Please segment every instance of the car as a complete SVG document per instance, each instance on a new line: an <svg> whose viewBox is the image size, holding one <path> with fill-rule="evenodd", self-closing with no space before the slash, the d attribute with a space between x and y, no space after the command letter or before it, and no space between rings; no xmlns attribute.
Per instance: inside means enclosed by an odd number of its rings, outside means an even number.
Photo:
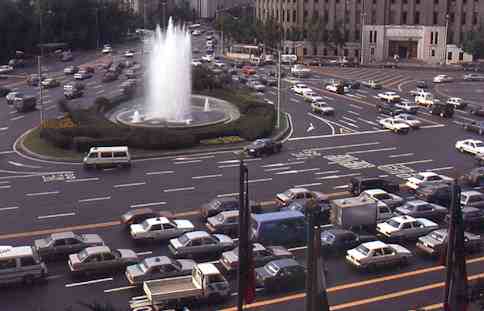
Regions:
<svg viewBox="0 0 484 311"><path fill-rule="evenodd" d="M394 105L389 103L384 102L382 103L378 103L376 106L378 113L384 114L392 116L396 116L396 115L404 113L404 111Z"/></svg>
<svg viewBox="0 0 484 311"><path fill-rule="evenodd" d="M135 79L129 79L125 81L120 85L121 92L125 95L131 96L134 95L137 89L138 85L138 81Z"/></svg>
<svg viewBox="0 0 484 311"><path fill-rule="evenodd" d="M348 87L346 87L342 84L327 84L325 87L325 89L331 92L338 93L336 94L341 94L348 93L349 91Z"/></svg>
<svg viewBox="0 0 484 311"><path fill-rule="evenodd" d="M193 30L191 34L194 36L200 36L201 35L201 31L199 30Z"/></svg>
<svg viewBox="0 0 484 311"><path fill-rule="evenodd" d="M25 112L29 111L34 110L36 109L37 101L37 96L32 94L33 95L25 94L17 94L15 98L14 97L13 105L16 111L19 112Z"/></svg>
<svg viewBox="0 0 484 311"><path fill-rule="evenodd" d="M213 65L216 67L221 68L225 68L226 66L226 65L223 61L219 60L215 61Z"/></svg>
<svg viewBox="0 0 484 311"><path fill-rule="evenodd" d="M120 219L120 223L128 227L133 224L139 224L143 223L146 219L158 217L170 218L169 219L174 217L173 213L169 211L156 211L147 207L142 208L137 208L131 209L125 213L121 215Z"/></svg>
<svg viewBox="0 0 484 311"><path fill-rule="evenodd" d="M418 112L420 107L409 101L401 101L397 103L395 103L395 107L399 108L400 109L406 113L416 115Z"/></svg>
<svg viewBox="0 0 484 311"><path fill-rule="evenodd" d="M361 84L360 83L360 82L353 80L345 80L341 83L343 83L343 85L349 89L359 89Z"/></svg>
<svg viewBox="0 0 484 311"><path fill-rule="evenodd" d="M130 285L141 285L146 281L157 279L171 278L191 275L193 268L196 264L195 260L185 259L174 259L167 256L159 256L155 257L149 257L134 265L130 265L126 267L125 275Z"/></svg>
<svg viewBox="0 0 484 311"><path fill-rule="evenodd" d="M252 249L253 263L255 268L263 266L269 262L273 260L291 258L289 259L293 259L294 255L286 248L282 246L264 246L259 243L252 243ZM224 252L220 258L220 262L223 268L228 272L232 272L238 269L239 263L239 247L234 248L234 249Z"/></svg>
<svg viewBox="0 0 484 311"><path fill-rule="evenodd" d="M410 200L401 206L397 207L394 211L397 215L404 216L421 217L437 221L442 221L448 211L446 207L420 200Z"/></svg>
<svg viewBox="0 0 484 311"><path fill-rule="evenodd" d="M5 74L9 74L13 72L14 70L15 69L11 66L7 65L1 65L0 68L0 73L1 75Z"/></svg>
<svg viewBox="0 0 484 311"><path fill-rule="evenodd" d="M460 181L466 186L475 187L479 186L484 185L484 167L477 167L464 174L460 177ZM480 162L484 163L484 159L481 159L482 154L475 157L479 157L479 162ZM479 165L482 163L478 163Z"/></svg>
<svg viewBox="0 0 484 311"><path fill-rule="evenodd" d="M269 75L262 75L260 79L261 83L262 83L267 86L277 86L278 82L278 80L276 78L272 77Z"/></svg>
<svg viewBox="0 0 484 311"><path fill-rule="evenodd" d="M455 110L456 109L464 110L467 106L467 103L461 98L457 97L451 97L447 99L446 103L454 106Z"/></svg>
<svg viewBox="0 0 484 311"><path fill-rule="evenodd" d="M468 122L463 122L463 125L462 125L465 130L477 133L480 135L483 135L484 133L484 121L472 121Z"/></svg>
<svg viewBox="0 0 484 311"><path fill-rule="evenodd" d="M135 53L135 51L130 49L128 50L126 50L123 56L127 58L131 58L134 57Z"/></svg>
<svg viewBox="0 0 484 311"><path fill-rule="evenodd" d="M376 89L380 89L382 88L382 84L378 81L374 80L369 80L365 81L362 81L361 84L369 88Z"/></svg>
<svg viewBox="0 0 484 311"><path fill-rule="evenodd" d="M317 100L311 103L311 111L316 114L327 115L334 115L335 113L335 109L327 104L325 101L321 101Z"/></svg>
<svg viewBox="0 0 484 311"><path fill-rule="evenodd" d="M427 89L429 87L427 81L423 80L418 80L416 83L416 87L420 89Z"/></svg>
<svg viewBox="0 0 484 311"><path fill-rule="evenodd" d="M217 234L211 234L205 231L193 231L184 234L177 238L170 240L168 248L172 255L178 258L196 258L198 259L217 258L224 252L234 248L235 246L234 240L227 235Z"/></svg>
<svg viewBox="0 0 484 311"><path fill-rule="evenodd" d="M60 53L60 60L63 62L68 62L73 60L74 58L71 51L64 51Z"/></svg>
<svg viewBox="0 0 484 311"><path fill-rule="evenodd" d="M4 86L0 86L0 97L6 97L8 94L12 92L12 91L13 90L8 87Z"/></svg>
<svg viewBox="0 0 484 311"><path fill-rule="evenodd" d="M200 209L200 214L203 221L206 221L208 217L214 216L221 212L226 211L235 210L239 210L239 201L238 197L218 197L202 205ZM251 212L260 212L260 205L253 201L250 201L249 204L251 207Z"/></svg>
<svg viewBox="0 0 484 311"><path fill-rule="evenodd" d="M404 240L415 239L421 236L425 235L434 230L439 228L438 224L432 221L425 218L416 218L409 216L397 216L392 218L391 218L384 222L377 224L376 229L377 233L383 237L390 240L397 240L401 241Z"/></svg>
<svg viewBox="0 0 484 311"><path fill-rule="evenodd" d="M92 77L92 74L84 70L80 70L78 73L74 74L74 79L77 80L83 80L88 79Z"/></svg>
<svg viewBox="0 0 484 311"><path fill-rule="evenodd" d="M303 95L304 92L312 91L313 90L306 85L306 84L301 83L297 83L291 88L295 94L299 95Z"/></svg>
<svg viewBox="0 0 484 311"><path fill-rule="evenodd" d="M320 59L314 58L308 61L310 62L306 63L310 66L323 66L323 62Z"/></svg>
<svg viewBox="0 0 484 311"><path fill-rule="evenodd" d="M395 92L387 91L388 92L378 93L377 96L380 100L388 101L386 102L396 102L400 101L400 97L401 98L399 94Z"/></svg>
<svg viewBox="0 0 484 311"><path fill-rule="evenodd" d="M41 83L44 88L54 88L60 86L60 82L57 80L53 78L48 78L44 80Z"/></svg>
<svg viewBox="0 0 484 311"><path fill-rule="evenodd" d="M419 186L419 188L415 190L415 198L431 203L434 203L449 208L451 203L451 198L452 194L450 189L449 184L440 182L442 183L432 183L426 184Z"/></svg>
<svg viewBox="0 0 484 311"><path fill-rule="evenodd" d="M84 92L83 93L84 87L85 86L81 83L77 82L76 83L72 83L64 85L64 95L66 99L73 99L78 98L83 96Z"/></svg>
<svg viewBox="0 0 484 311"><path fill-rule="evenodd" d="M295 65L291 67L291 74L295 76L296 77L302 78L303 77L307 77L310 75L311 71L310 69L305 66L301 64L295 64Z"/></svg>
<svg viewBox="0 0 484 311"><path fill-rule="evenodd" d="M361 235L357 234L350 230L339 228L332 228L325 230L321 231L321 250L323 255L328 255L334 253L346 252L348 250L354 248L363 243L373 241L377 238L372 235Z"/></svg>
<svg viewBox="0 0 484 311"><path fill-rule="evenodd" d="M250 80L252 81L248 81L247 86L257 92L264 92L266 87L260 82L256 80Z"/></svg>
<svg viewBox="0 0 484 311"><path fill-rule="evenodd" d="M276 204L281 207L286 206L297 200L306 199L314 199L318 202L328 202L328 197L327 195L317 191L312 191L305 188L290 188L284 192L276 194Z"/></svg>
<svg viewBox="0 0 484 311"><path fill-rule="evenodd" d="M421 126L422 122L416 118L416 116L411 114L405 113L401 113L403 114L399 114L393 118L395 120L404 123L408 125L413 129L419 129Z"/></svg>
<svg viewBox="0 0 484 311"><path fill-rule="evenodd" d="M44 74L41 74L40 78L38 74L32 74L28 76L27 81L26 81L28 85L33 86L38 86L40 82L46 79L48 77Z"/></svg>
<svg viewBox="0 0 484 311"><path fill-rule="evenodd" d="M467 191L462 191L460 197L460 201L461 207L465 207L470 206L482 209L484 209L484 194L481 192L474 190L471 190Z"/></svg>
<svg viewBox="0 0 484 311"><path fill-rule="evenodd" d="M484 117L484 107L483 107L476 105L468 105L470 114L482 117Z"/></svg>
<svg viewBox="0 0 484 311"><path fill-rule="evenodd" d="M421 185L424 185L434 183L450 183L454 180L452 178L432 172L420 172L415 174L408 178L406 184L405 182L405 186L409 188L414 190L418 189Z"/></svg>
<svg viewBox="0 0 484 311"><path fill-rule="evenodd" d="M101 80L101 82L106 83L114 81L118 79L118 73L109 71L107 71L103 76Z"/></svg>
<svg viewBox="0 0 484 311"><path fill-rule="evenodd" d="M191 65L195 67L201 66L202 65L202 61L198 59L193 59Z"/></svg>
<svg viewBox="0 0 484 311"><path fill-rule="evenodd" d="M484 81L484 74L481 74L471 73L463 76L463 80L466 81Z"/></svg>
<svg viewBox="0 0 484 311"><path fill-rule="evenodd" d="M76 234L73 232L62 232L58 233L53 233L43 238L34 240L34 247L38 254L44 261L60 257L64 257L71 254L76 253L87 247L100 246L106 245L103 240L98 234Z"/></svg>
<svg viewBox="0 0 484 311"><path fill-rule="evenodd" d="M246 65L246 66L243 67L242 70L241 70L244 75L252 75L256 74L256 72L255 68Z"/></svg>
<svg viewBox="0 0 484 311"><path fill-rule="evenodd" d="M412 90L409 92L411 96L415 97L417 96L421 96L423 94L427 93L431 94L428 92L427 92L425 88L417 88L413 90Z"/></svg>
<svg viewBox="0 0 484 311"><path fill-rule="evenodd" d="M65 68L63 72L64 72L65 75L69 75L77 73L79 71L79 67L77 66L69 66Z"/></svg>
<svg viewBox="0 0 484 311"><path fill-rule="evenodd" d="M189 220L174 219L170 219L162 217L158 217L156 218L151 218L147 219L140 224L134 224L130 225L130 233L131 237L135 240L164 240L173 238L181 235L187 232L194 231L195 227Z"/></svg>
<svg viewBox="0 0 484 311"><path fill-rule="evenodd" d="M438 75L434 77L432 81L433 83L437 83L452 82L453 80L454 79L450 76L442 74L443 75Z"/></svg>
<svg viewBox="0 0 484 311"><path fill-rule="evenodd" d="M102 50L103 55L104 54L108 54L113 52L113 51L112 47L108 44L105 44Z"/></svg>
<svg viewBox="0 0 484 311"><path fill-rule="evenodd" d="M484 223L484 210L475 207L469 206L461 208L464 227L469 229L474 228L481 228ZM450 222L450 215L448 214L444 219L447 224L451 223Z"/></svg>
<svg viewBox="0 0 484 311"><path fill-rule="evenodd" d="M5 96L6 102L9 105L13 105L15 98L16 98L22 95L21 92L15 91L14 92L10 92Z"/></svg>
<svg viewBox="0 0 484 311"><path fill-rule="evenodd" d="M475 72L484 71L484 66L479 62L472 62L468 63L463 63L462 66L465 72L466 71L473 71Z"/></svg>
<svg viewBox="0 0 484 311"><path fill-rule="evenodd" d="M455 144L455 148L461 152L465 152L476 155L480 153L484 153L484 144L481 140L473 139L464 139L466 140L461 140L456 142Z"/></svg>
<svg viewBox="0 0 484 311"><path fill-rule="evenodd" d="M407 134L410 130L410 126L407 124L393 118L385 118L378 121L379 124L382 128L387 129L391 131L396 133Z"/></svg>
<svg viewBox="0 0 484 311"><path fill-rule="evenodd" d="M306 207L308 206L310 200L308 199L298 199L285 206L280 207L280 211L298 211L304 214L305 214ZM331 208L327 201L319 201L321 202L317 202L317 207L318 207L320 211L319 215L320 217L318 220L319 223L325 223L325 224L329 223L330 217L330 210Z"/></svg>
<svg viewBox="0 0 484 311"><path fill-rule="evenodd" d="M18 58L14 58L9 60L8 65L14 68L14 69L17 68L24 67L26 64L24 59Z"/></svg>
<svg viewBox="0 0 484 311"><path fill-rule="evenodd" d="M367 269L372 270L382 266L386 266L398 264L406 264L413 255L410 250L409 250L404 247L397 244L387 244L381 241L377 240L375 241L363 243L357 247L349 250L346 253L346 260L353 266L360 269Z"/></svg>
<svg viewBox="0 0 484 311"><path fill-rule="evenodd" d="M206 226L208 231L211 233L220 233L229 235L238 233L239 225L239 210L233 210L231 211L225 211L218 214L214 216L207 218Z"/></svg>
<svg viewBox="0 0 484 311"><path fill-rule="evenodd" d="M311 91L304 92L303 95L304 101L308 102L312 102L316 100L321 100L323 99L320 95L315 92L311 90Z"/></svg>
<svg viewBox="0 0 484 311"><path fill-rule="evenodd" d="M140 77L141 73L134 69L127 69L124 74L128 79L136 79L139 75Z"/></svg>
<svg viewBox="0 0 484 311"><path fill-rule="evenodd" d="M433 115L437 115L443 118L452 118L454 113L454 107L453 105L441 102L438 100L434 100L430 106L429 113Z"/></svg>
<svg viewBox="0 0 484 311"><path fill-rule="evenodd" d="M432 256L439 257L444 254L445 250L447 246L448 229L439 229L434 231L433 231L426 235L418 238L416 245L417 249L427 254ZM477 250L481 248L481 236L479 235L468 232L464 232L464 247L466 252L469 253Z"/></svg>
<svg viewBox="0 0 484 311"><path fill-rule="evenodd" d="M214 56L212 55L208 54L204 56L202 56L201 61L204 62L212 62L214 60Z"/></svg>
<svg viewBox="0 0 484 311"><path fill-rule="evenodd" d="M279 141L274 140L270 138L266 138L262 139L258 139L256 140L246 147L245 146L245 151L248 155L252 156L257 157L264 155L268 155L277 153L281 152L282 148L282 143Z"/></svg>
<svg viewBox="0 0 484 311"><path fill-rule="evenodd" d="M404 199L401 197L395 194L386 192L385 190L379 189L369 189L362 192L361 192L360 196L364 196L368 198L370 198L376 201L384 204L392 209L402 205L404 203Z"/></svg>
<svg viewBox="0 0 484 311"><path fill-rule="evenodd" d="M303 289L305 285L306 273L306 268L294 259L277 259L279 260L274 260L261 267L255 269L256 286L262 288L268 292L273 292L291 289Z"/></svg>
<svg viewBox="0 0 484 311"><path fill-rule="evenodd" d="M139 258L133 250L127 249L111 249L107 246L96 246L94 247L88 247L77 253L69 255L68 266L71 274L75 275L97 273L105 273L109 271L125 269L127 266L135 264L139 262Z"/></svg>
<svg viewBox="0 0 484 311"><path fill-rule="evenodd" d="M370 189L382 189L386 191L386 192L397 193L400 191L400 187L399 183L394 182L388 179L380 177L357 176L350 179L349 187L349 191L352 195L356 196L365 190Z"/></svg>
<svg viewBox="0 0 484 311"><path fill-rule="evenodd" d="M390 68L394 69L398 68L398 63L393 61L388 61L390 62L386 62L381 65L382 68Z"/></svg>

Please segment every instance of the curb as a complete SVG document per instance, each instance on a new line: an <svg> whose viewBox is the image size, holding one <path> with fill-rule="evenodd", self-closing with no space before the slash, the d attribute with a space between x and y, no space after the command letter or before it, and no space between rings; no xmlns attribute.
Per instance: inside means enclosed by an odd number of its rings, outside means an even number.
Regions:
<svg viewBox="0 0 484 311"><path fill-rule="evenodd" d="M208 153L241 150L250 143L237 143L230 146L215 148L197 146L189 149L179 149L181 150L162 152L155 155L145 155L139 156L133 155L133 160L140 160L164 157L195 154L204 153ZM56 162L68 164L81 164L82 162L70 158L54 157L36 153L25 147L24 142L25 137L37 128L31 128L18 137L14 143L13 148L14 151L21 156L29 158L33 160L55 161ZM287 125L285 129L272 137L275 140L281 140L291 132L292 126L289 114L284 113L287 119Z"/></svg>

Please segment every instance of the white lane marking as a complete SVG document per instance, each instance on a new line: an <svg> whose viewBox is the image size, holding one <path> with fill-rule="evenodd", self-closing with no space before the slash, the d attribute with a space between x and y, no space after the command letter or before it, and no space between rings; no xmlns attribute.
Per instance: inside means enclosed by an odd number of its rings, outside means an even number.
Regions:
<svg viewBox="0 0 484 311"><path fill-rule="evenodd" d="M334 170L332 171L327 171L319 172L315 173L315 175L319 175L330 174L335 174L341 171L337 170Z"/></svg>
<svg viewBox="0 0 484 311"><path fill-rule="evenodd" d="M6 184L10 183L10 181L0 181L0 184Z"/></svg>
<svg viewBox="0 0 484 311"><path fill-rule="evenodd" d="M321 177L315 178L319 180L335 179L345 177L357 176L361 174L359 173L350 173L352 174L338 175L333 175Z"/></svg>
<svg viewBox="0 0 484 311"><path fill-rule="evenodd" d="M140 256L149 255L153 253L152 251L146 251L144 252L137 252L136 255Z"/></svg>
<svg viewBox="0 0 484 311"><path fill-rule="evenodd" d="M64 182L71 183L79 182L96 181L100 179L97 177L92 177L92 178L76 179L67 180Z"/></svg>
<svg viewBox="0 0 484 311"><path fill-rule="evenodd" d="M239 160L228 160L224 161L220 161L216 163L218 164L225 164L238 163L241 161Z"/></svg>
<svg viewBox="0 0 484 311"><path fill-rule="evenodd" d="M370 93L368 91L361 89L360 89L356 92L367 94Z"/></svg>
<svg viewBox="0 0 484 311"><path fill-rule="evenodd" d="M155 171L153 172L147 172L146 175L156 175L171 174L175 172L173 171Z"/></svg>
<svg viewBox="0 0 484 311"><path fill-rule="evenodd" d="M424 128L436 128L445 127L445 125L443 124L436 124L434 125L430 125L422 126L421 129Z"/></svg>
<svg viewBox="0 0 484 311"><path fill-rule="evenodd" d="M183 164L198 163L203 161L201 160L191 160L189 161L184 161L178 162L174 162L175 165Z"/></svg>
<svg viewBox="0 0 484 311"><path fill-rule="evenodd" d="M306 131L307 132L309 132L315 129L314 125L312 123L311 122L309 126Z"/></svg>
<svg viewBox="0 0 484 311"><path fill-rule="evenodd" d="M44 219L60 217L73 216L77 215L75 214L77 213L71 212L69 213L52 214L49 215L39 216L38 215L37 219Z"/></svg>
<svg viewBox="0 0 484 311"><path fill-rule="evenodd" d="M355 128L359 128L359 126L357 126L357 125L350 122L345 121L341 120L337 120L340 122L347 125Z"/></svg>
<svg viewBox="0 0 484 311"><path fill-rule="evenodd" d="M279 172L275 173L275 175L279 175L292 174L302 173L307 172L320 170L320 168L312 168L310 169L292 170Z"/></svg>
<svg viewBox="0 0 484 311"><path fill-rule="evenodd" d="M23 115L19 115L21 116L14 117L9 120L14 121L22 119L26 116Z"/></svg>
<svg viewBox="0 0 484 311"><path fill-rule="evenodd" d="M205 159L212 158L216 157L213 155L207 155L209 156L192 157L177 157L171 160L176 161L183 161L196 160L200 160Z"/></svg>
<svg viewBox="0 0 484 311"><path fill-rule="evenodd" d="M26 196L38 196L47 195L54 194L58 194L61 192L59 191L49 191L51 192L47 192L31 193L27 193Z"/></svg>
<svg viewBox="0 0 484 311"><path fill-rule="evenodd" d="M290 166L287 166L283 167L277 167L269 169L264 169L265 172L268 172L282 170L287 170L291 168Z"/></svg>
<svg viewBox="0 0 484 311"><path fill-rule="evenodd" d="M17 206L12 206L10 207L6 207L0 208L0 211L4 211L11 210L19 209L19 207Z"/></svg>
<svg viewBox="0 0 484 311"><path fill-rule="evenodd" d="M396 158L401 157L412 156L415 154L413 153L405 153L401 154L389 155L389 158Z"/></svg>
<svg viewBox="0 0 484 311"><path fill-rule="evenodd" d="M52 106L49 106L45 108L44 107L44 111L48 111L56 108L56 106L54 105L50 105Z"/></svg>
<svg viewBox="0 0 484 311"><path fill-rule="evenodd" d="M216 196L220 198L223 197L228 197L237 196L240 194L238 193L229 193L225 194L220 194Z"/></svg>
<svg viewBox="0 0 484 311"><path fill-rule="evenodd" d="M353 130L338 123L322 118L311 113L308 113L308 115L309 115L324 122L328 124L332 130L332 135L335 135L335 128L330 125L330 124L335 125L339 127L343 128L349 131L353 131ZM291 140L292 140L292 138L288 139Z"/></svg>
<svg viewBox="0 0 484 311"><path fill-rule="evenodd" d="M44 279L48 280L59 279L64 277L64 275L60 274L58 275L54 275L48 276Z"/></svg>
<svg viewBox="0 0 484 311"><path fill-rule="evenodd" d="M359 120L366 123L371 125L378 126L378 123L368 120L364 119L360 117L358 117Z"/></svg>
<svg viewBox="0 0 484 311"><path fill-rule="evenodd" d="M449 167L442 167L438 168L428 169L425 171L436 171L447 170L451 170L455 167L451 166L447 166Z"/></svg>
<svg viewBox="0 0 484 311"><path fill-rule="evenodd" d="M122 184L114 185L113 188L121 188L135 186L139 186L144 185L147 183L145 182L136 182L138 183L134 183Z"/></svg>
<svg viewBox="0 0 484 311"><path fill-rule="evenodd" d="M241 165L239 164L232 164L228 165L221 165L217 167L219 168L226 168L237 167Z"/></svg>
<svg viewBox="0 0 484 311"><path fill-rule="evenodd" d="M263 178L265 179L260 179L248 180L248 183L252 183L261 182L270 181L273 179L271 178Z"/></svg>
<svg viewBox="0 0 484 311"><path fill-rule="evenodd" d="M181 187L183 188L178 188L168 189L162 190L165 192L175 192L180 191L193 190L196 188L194 187Z"/></svg>
<svg viewBox="0 0 484 311"><path fill-rule="evenodd" d="M298 100L294 98L290 98L290 101L293 102L298 102Z"/></svg>
<svg viewBox="0 0 484 311"><path fill-rule="evenodd" d="M342 116L342 118L350 122L356 122L356 120L350 118L345 116Z"/></svg>
<svg viewBox="0 0 484 311"><path fill-rule="evenodd" d="M390 147L388 148L374 149L358 151L347 152L346 154L355 154L370 153L384 151L396 150L398 148L394 147Z"/></svg>
<svg viewBox="0 0 484 311"><path fill-rule="evenodd" d="M8 127L2 127L1 126L0 131L3 131L8 130Z"/></svg>
<svg viewBox="0 0 484 311"><path fill-rule="evenodd" d="M111 199L111 196L107 196L105 197L97 197L93 198L83 199L78 200L79 203L92 202L94 201L109 200Z"/></svg>
<svg viewBox="0 0 484 311"><path fill-rule="evenodd" d="M344 189L349 188L349 185L339 185L341 186L336 186L332 188L334 189Z"/></svg>
<svg viewBox="0 0 484 311"><path fill-rule="evenodd" d="M407 162L402 162L396 163L384 164L387 165L409 165L414 164L429 163L434 161L431 159L427 159L425 160L419 160Z"/></svg>
<svg viewBox="0 0 484 311"><path fill-rule="evenodd" d="M316 139L334 137L352 136L355 135L373 134L380 133L389 132L389 130L375 130L371 131L367 131L355 132L339 134L329 135L308 136L302 137L293 137L288 140L290 141L305 140L312 139Z"/></svg>
<svg viewBox="0 0 484 311"><path fill-rule="evenodd" d="M0 154L9 154L14 153L16 152L12 150L8 150L6 151L1 151Z"/></svg>
<svg viewBox="0 0 484 311"><path fill-rule="evenodd" d="M279 167L289 165L302 164L306 163L303 161L292 161L294 162L280 163L271 164L265 165L260 166L263 168Z"/></svg>
<svg viewBox="0 0 484 311"><path fill-rule="evenodd" d="M111 281L114 279L111 277L107 278L92 280L83 282L75 283L65 284L65 288L66 286L67 288L79 286L92 284L109 281Z"/></svg>
<svg viewBox="0 0 484 311"><path fill-rule="evenodd" d="M0 189L7 189L11 188L11 185L2 185L4 186L0 186Z"/></svg>
<svg viewBox="0 0 484 311"><path fill-rule="evenodd" d="M128 286L116 288L104 290L105 293L117 292L120 291L127 290L135 288L137 288L137 286L133 286L135 285L131 286Z"/></svg>
<svg viewBox="0 0 484 311"><path fill-rule="evenodd" d="M390 175L383 174L385 175L380 175L377 177L381 178L385 178L389 176Z"/></svg>
<svg viewBox="0 0 484 311"><path fill-rule="evenodd" d="M106 91L102 90L100 90L95 93L98 94L98 95L103 93Z"/></svg>
<svg viewBox="0 0 484 311"><path fill-rule="evenodd" d="M298 247L290 248L287 250L291 252L295 251L302 250L307 248L307 246L302 246Z"/></svg>
<svg viewBox="0 0 484 311"><path fill-rule="evenodd" d="M359 116L361 114L356 112L349 110L347 112L352 114L355 115Z"/></svg>
<svg viewBox="0 0 484 311"><path fill-rule="evenodd" d="M221 177L224 175L220 174L213 174L213 175L197 176L192 177L192 179L203 179L212 178Z"/></svg>
<svg viewBox="0 0 484 311"><path fill-rule="evenodd" d="M353 104L349 104L349 106L357 109L363 110L364 108L360 106Z"/></svg>
<svg viewBox="0 0 484 311"><path fill-rule="evenodd" d="M167 203L165 202L152 202L150 203L146 203L136 204L130 205L130 208L138 208L143 207L154 206L163 205Z"/></svg>
<svg viewBox="0 0 484 311"><path fill-rule="evenodd" d="M322 184L320 183L312 183L308 184L295 185L292 187L297 188L306 187L319 186Z"/></svg>
<svg viewBox="0 0 484 311"><path fill-rule="evenodd" d="M379 142L370 142L370 143L352 144L346 145L342 145L327 147L313 148L310 150L316 150L318 151L327 150L343 149L347 148L360 147L367 146L378 145L381 143Z"/></svg>
<svg viewBox="0 0 484 311"><path fill-rule="evenodd" d="M95 89L101 88L104 86L100 85L96 85L92 87Z"/></svg>
<svg viewBox="0 0 484 311"><path fill-rule="evenodd" d="M18 112L15 110L13 110L8 113L10 114L14 114Z"/></svg>
<svg viewBox="0 0 484 311"><path fill-rule="evenodd" d="M12 161L8 161L9 164L20 167L35 168L41 168L41 166L36 166L24 164L17 162Z"/></svg>

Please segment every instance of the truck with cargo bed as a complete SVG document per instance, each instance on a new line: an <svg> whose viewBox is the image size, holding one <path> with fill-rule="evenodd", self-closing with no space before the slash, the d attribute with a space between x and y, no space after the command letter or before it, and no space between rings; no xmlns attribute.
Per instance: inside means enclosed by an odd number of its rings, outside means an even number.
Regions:
<svg viewBox="0 0 484 311"><path fill-rule="evenodd" d="M163 310L163 308L184 306L191 303L199 304L203 301L216 301L226 299L230 294L230 287L228 282L213 263L202 263L194 266L191 276L187 276L147 281L143 282L143 288L150 306L157 310Z"/></svg>
<svg viewBox="0 0 484 311"><path fill-rule="evenodd" d="M331 210L330 213L330 219L332 224L346 229L359 228L369 228L374 229L377 223L378 215L377 201L363 196L351 197L341 199L337 199L330 201Z"/></svg>

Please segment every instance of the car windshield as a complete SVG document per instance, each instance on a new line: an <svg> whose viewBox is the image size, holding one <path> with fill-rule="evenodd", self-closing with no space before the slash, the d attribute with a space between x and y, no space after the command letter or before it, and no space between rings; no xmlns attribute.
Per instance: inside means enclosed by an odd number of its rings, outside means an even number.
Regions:
<svg viewBox="0 0 484 311"><path fill-rule="evenodd" d="M388 200L393 198L388 194L386 193L380 193L382 194L378 194L374 195L374 198L378 200Z"/></svg>
<svg viewBox="0 0 484 311"><path fill-rule="evenodd" d="M475 147L479 148L484 146L484 143L482 142L476 142L475 145Z"/></svg>
<svg viewBox="0 0 484 311"><path fill-rule="evenodd" d="M327 231L323 232L322 232L321 236L321 240L325 241L326 242L331 242L335 240L335 236L330 232Z"/></svg>
<svg viewBox="0 0 484 311"><path fill-rule="evenodd" d="M183 235L179 237L178 240L181 244L181 245L185 245L190 241L187 235Z"/></svg>
<svg viewBox="0 0 484 311"><path fill-rule="evenodd" d="M432 232L430 235L430 237L436 240L441 242L445 240L446 236L443 234L439 232Z"/></svg>
<svg viewBox="0 0 484 311"><path fill-rule="evenodd" d="M82 251L78 253L78 257L81 262L88 257L89 254L88 253L85 249L83 250Z"/></svg>
<svg viewBox="0 0 484 311"><path fill-rule="evenodd" d="M143 272L149 271L148 270L149 268L145 260L142 261L142 262L138 264L138 268Z"/></svg>
<svg viewBox="0 0 484 311"><path fill-rule="evenodd" d="M366 246L362 245L361 245L357 247L356 250L357 251L360 253L364 255L368 255L370 251Z"/></svg>
<svg viewBox="0 0 484 311"><path fill-rule="evenodd" d="M421 181L425 180L425 177L419 174L417 174L413 176L414 178L420 180Z"/></svg>
<svg viewBox="0 0 484 311"><path fill-rule="evenodd" d="M266 265L266 269L270 274L275 275L276 275L279 270L279 267L273 263L270 263Z"/></svg>
<svg viewBox="0 0 484 311"><path fill-rule="evenodd" d="M392 219L390 219L385 222L390 226L395 228L399 228L400 227L400 223L399 222Z"/></svg>

